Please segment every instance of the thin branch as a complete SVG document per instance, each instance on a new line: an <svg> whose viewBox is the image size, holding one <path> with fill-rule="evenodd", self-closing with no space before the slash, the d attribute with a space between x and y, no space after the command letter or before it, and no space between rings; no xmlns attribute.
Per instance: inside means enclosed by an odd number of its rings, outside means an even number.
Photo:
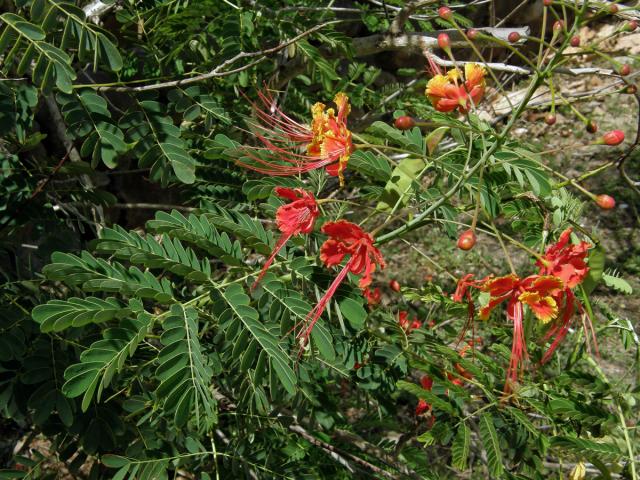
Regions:
<svg viewBox="0 0 640 480"><path fill-rule="evenodd" d="M434 3L435 3L439 0L409 0L402 9L399 10L390 26L389 31L391 34L396 35L402 33L404 30L404 26L407 21L412 14L420 7Z"/></svg>
<svg viewBox="0 0 640 480"><path fill-rule="evenodd" d="M131 210L175 210L188 212L192 212L198 209L191 207L176 205L169 205L157 203L117 203L112 206L112 208Z"/></svg>
<svg viewBox="0 0 640 480"><path fill-rule="evenodd" d="M317 25L286 41L274 47L254 52L242 52L227 60L217 66L210 72L192 77L166 82L134 87L118 86L109 86L97 87L97 91L134 92L139 92L162 89L191 84L218 77L222 77L241 72L250 68L266 60L269 55L285 49L290 45L315 32L333 24L340 23L340 21L334 20ZM242 59L259 57L260 58L241 67L229 70L224 69Z"/></svg>

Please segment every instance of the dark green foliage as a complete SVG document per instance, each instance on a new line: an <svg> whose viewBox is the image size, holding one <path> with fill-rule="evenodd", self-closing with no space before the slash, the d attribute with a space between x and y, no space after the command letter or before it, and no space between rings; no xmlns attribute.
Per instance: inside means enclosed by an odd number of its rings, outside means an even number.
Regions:
<svg viewBox="0 0 640 480"><path fill-rule="evenodd" d="M637 454L638 390L629 379L638 372L640 344L633 322L599 296L607 286L618 296L634 291L597 237L579 198L556 182L555 167L528 139L514 135L501 119L437 112L424 95L424 61L412 46L385 48L403 36L389 33L390 25L407 2L400 0L346 2L215 0L104 1L109 7L98 20L85 17L88 1L14 0L0 16L0 419L21 434L29 431L51 445L45 453L36 441L14 456L0 452L0 478L51 478L64 470L79 478L128 480L242 478L490 478L529 479L566 478L566 462L587 462L605 478L632 478L632 456ZM623 377L609 379L582 341L580 310L563 345L547 365L538 365L546 348L545 327L526 309L525 324L530 358L516 385L504 385L514 328L499 308L489 321L469 324L469 308L451 298L457 279L479 262L476 251L460 258L451 243L475 213L484 238L502 232L490 259L481 259L488 273L507 274L509 267L501 252L520 249L526 275L536 271L531 262L568 226L591 243L588 279L575 293L605 340L603 352L618 349L636 362ZM316 101L330 107L336 92L347 92L353 110L348 119L356 149L347 163L345 188L322 169L286 178L252 173L235 165L240 158L278 156L284 152L265 152L252 103L265 88L274 96L274 104L296 122L307 124ZM434 281L416 277L398 293L384 287L388 279L377 267L371 287L382 289L381 304L369 306L351 273L339 287L305 343L299 339L313 309L345 264L326 268L320 254L323 223L345 218L375 235L390 270L416 274L415 255L442 275ZM291 237L258 286L252 283L281 236L276 211L287 201L274 194L275 187L304 188L323 200L313 233ZM409 34L452 27L438 16L435 2L420 2L404 27ZM459 27L468 28L485 7L483 2L450 2ZM419 125L404 132L391 125L398 115L414 116ZM411 330L397 321L402 309L423 324ZM460 352L471 335L482 338L472 351ZM511 88L486 77L494 92ZM419 386L425 375L434 380L431 390ZM433 259L445 249L444 266ZM473 293L477 307L488 300ZM430 405L417 415L419 401ZM375 51L362 53L363 42Z"/></svg>

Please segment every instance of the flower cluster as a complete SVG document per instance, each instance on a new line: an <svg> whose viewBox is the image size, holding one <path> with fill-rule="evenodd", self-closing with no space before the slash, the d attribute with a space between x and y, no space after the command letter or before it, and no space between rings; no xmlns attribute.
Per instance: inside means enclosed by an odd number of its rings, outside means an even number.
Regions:
<svg viewBox="0 0 640 480"><path fill-rule="evenodd" d="M431 68L434 74L427 84L425 93L435 109L441 112L450 112L456 110L464 114L480 102L484 94L486 85L485 78L485 71L483 67L474 63L469 63L465 64L464 77L458 68L451 69L445 74L440 73L438 67L432 63Z"/></svg>
<svg viewBox="0 0 640 480"><path fill-rule="evenodd" d="M242 160L238 161L239 165L264 174L275 176L290 176L307 172L324 167L329 175L339 176L341 186L345 183L343 174L353 150L352 135L346 123L350 110L349 98L343 93L338 93L334 99L337 111L319 102L311 107L312 120L310 125L299 123L283 112L275 103L274 99L267 93L260 92L259 97L262 103L262 109L254 103L254 113L258 122L252 124L255 135L264 146L245 149L246 156L250 159L249 163Z"/></svg>
<svg viewBox="0 0 640 480"><path fill-rule="evenodd" d="M498 277L489 276L481 280L474 281L472 275L467 275L460 280L456 291L453 296L454 301L468 300L471 317L475 311L468 289L475 288L489 295L488 301L478 311L479 319L487 319L495 308L506 301L506 316L513 324L513 336L511 357L507 377L508 382L516 382L523 366L523 361L527 356L526 341L523 324L525 307L544 325L549 325L544 339L553 341L541 359L543 364L548 361L569 330L576 309L584 315L584 309L576 298L572 290L583 282L589 270L585 261L590 245L585 242L570 244L571 229L567 229L561 234L557 243L548 247L545 253L536 263L539 268L539 273L522 278L514 274Z"/></svg>

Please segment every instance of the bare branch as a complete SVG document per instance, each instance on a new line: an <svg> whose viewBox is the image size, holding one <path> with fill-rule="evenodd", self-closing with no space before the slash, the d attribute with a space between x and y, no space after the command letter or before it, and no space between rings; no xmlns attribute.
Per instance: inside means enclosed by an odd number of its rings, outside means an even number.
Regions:
<svg viewBox="0 0 640 480"><path fill-rule="evenodd" d="M399 10L389 28L389 32L394 35L400 34L404 29L405 24L409 18L417 9L421 7L430 4L435 3L439 0L409 0L401 10Z"/></svg>
<svg viewBox="0 0 640 480"><path fill-rule="evenodd" d="M451 29L425 33L421 32L415 32L398 35L382 34L378 34L365 37L355 38L351 41L356 56L364 56L386 51L403 50L409 49L420 52L426 49L438 48L438 42L437 38L440 33L445 33L449 35L452 47L468 47L467 39L456 30ZM511 28L494 28L489 27L476 29L485 34L480 42L490 44L496 39L502 42L508 41L508 37L511 32L515 32L519 33L521 38L518 43L524 43L530 31L529 27Z"/></svg>
<svg viewBox="0 0 640 480"><path fill-rule="evenodd" d="M222 77L237 73L250 68L266 60L269 55L285 49L290 45L315 32L333 24L340 23L340 21L330 21L318 25L274 47L254 52L242 52L227 60L220 64L208 73L172 81L134 87L118 86L105 86L96 88L100 91L133 92L140 92L167 88L191 84L218 77ZM224 70L229 66L244 58L255 58L260 57L254 61L237 68L229 70Z"/></svg>

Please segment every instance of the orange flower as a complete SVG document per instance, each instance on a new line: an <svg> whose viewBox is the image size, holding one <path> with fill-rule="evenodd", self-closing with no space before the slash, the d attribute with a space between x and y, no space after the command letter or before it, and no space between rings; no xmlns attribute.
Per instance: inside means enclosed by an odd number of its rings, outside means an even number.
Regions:
<svg viewBox="0 0 640 480"><path fill-rule="evenodd" d="M291 176L317 169L324 168L330 175L339 177L341 186L345 184L343 172L354 149L351 131L347 128L346 121L350 108L348 97L343 93L338 93L334 99L338 111L319 102L311 107L312 120L310 125L302 124L294 120L275 105L274 99L268 93L258 92L259 97L263 106L263 110L254 104L254 111L259 123L253 125L254 133L264 146L244 149L250 162L238 161L239 165L267 175L280 176Z"/></svg>
<svg viewBox="0 0 640 480"><path fill-rule="evenodd" d="M466 113L471 109L472 105L477 105L482 99L486 87L485 76L485 71L483 67L474 63L469 63L465 64L464 80L460 70L456 68L449 70L444 76L430 59L434 75L428 82L425 93L436 110L442 112L449 112L458 109L460 113Z"/></svg>

